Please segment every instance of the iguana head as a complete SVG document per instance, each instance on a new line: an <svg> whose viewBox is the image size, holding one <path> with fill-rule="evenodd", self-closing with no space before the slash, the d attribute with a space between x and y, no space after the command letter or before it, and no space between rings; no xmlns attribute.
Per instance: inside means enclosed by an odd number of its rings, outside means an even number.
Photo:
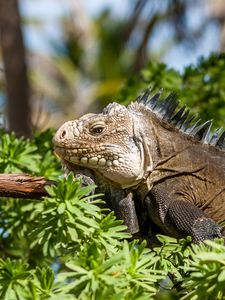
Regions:
<svg viewBox="0 0 225 300"><path fill-rule="evenodd" d="M66 122L57 131L53 140L56 154L61 158L68 168L74 166L78 166L90 169L123 188L135 185L142 179L145 173L143 159L143 150L141 144L135 135L134 124L134 119L131 111L124 106L116 103L111 103L99 114L89 114L85 115L79 119Z"/></svg>

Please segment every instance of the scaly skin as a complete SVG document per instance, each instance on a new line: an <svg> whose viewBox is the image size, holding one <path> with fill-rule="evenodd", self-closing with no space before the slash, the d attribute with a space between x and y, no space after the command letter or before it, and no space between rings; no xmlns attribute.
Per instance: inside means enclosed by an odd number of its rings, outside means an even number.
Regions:
<svg viewBox="0 0 225 300"><path fill-rule="evenodd" d="M135 141L131 138L133 135L133 126L132 117L127 111L125 107L116 104L110 115L106 114L101 114L97 115L93 114L88 114L77 120L67 122L59 129L54 138L55 150L58 155L64 160L73 164L89 168L100 174L104 177L122 187L123 188L129 187L142 180L143 176L144 176L139 148ZM102 130L102 133L97 132Z"/></svg>
<svg viewBox="0 0 225 300"><path fill-rule="evenodd" d="M60 127L54 138L55 151L69 170L76 172L78 167L84 170L89 170L90 177L100 186L100 190L106 193L118 215L124 220L132 233L139 231L137 219L141 223L140 211L148 214L148 218L167 234L178 238L191 235L196 242L221 236L221 229L217 224L225 221L225 151L210 144L202 143L196 138L197 134L209 137L202 129L194 129L196 133L194 137L172 125L146 104L135 102L127 107L114 103L107 106L101 114L88 114L77 120L67 122ZM216 144L221 144L221 140Z"/></svg>

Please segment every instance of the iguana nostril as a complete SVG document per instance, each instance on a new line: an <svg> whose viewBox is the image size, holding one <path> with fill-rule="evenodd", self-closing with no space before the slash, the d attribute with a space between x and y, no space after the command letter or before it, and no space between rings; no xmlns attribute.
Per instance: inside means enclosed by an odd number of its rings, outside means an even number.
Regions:
<svg viewBox="0 0 225 300"><path fill-rule="evenodd" d="M66 137L67 133L68 132L64 129L61 134L61 137L62 139Z"/></svg>

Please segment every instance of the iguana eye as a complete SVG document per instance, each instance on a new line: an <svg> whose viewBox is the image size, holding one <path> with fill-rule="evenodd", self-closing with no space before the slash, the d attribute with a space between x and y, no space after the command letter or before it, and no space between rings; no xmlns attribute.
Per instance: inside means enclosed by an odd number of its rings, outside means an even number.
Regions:
<svg viewBox="0 0 225 300"><path fill-rule="evenodd" d="M97 125L93 125L92 128L91 126L89 130L92 135L99 135L105 130L105 126L102 124L95 124Z"/></svg>

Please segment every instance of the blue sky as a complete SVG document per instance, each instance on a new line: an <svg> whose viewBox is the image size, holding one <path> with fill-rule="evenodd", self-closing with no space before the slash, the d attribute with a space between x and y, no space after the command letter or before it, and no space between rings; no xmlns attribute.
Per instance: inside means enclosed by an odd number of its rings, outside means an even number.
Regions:
<svg viewBox="0 0 225 300"><path fill-rule="evenodd" d="M21 0L21 13L28 18L36 18L42 21L41 22L42 26L27 26L24 32L26 43L30 49L48 54L50 52L55 50L52 48L51 41L60 40L61 35L62 33L58 21L59 18L68 12L70 1L77 1L75 0ZM196 49L191 49L184 45L174 47L167 52L163 60L169 66L177 69L181 71L187 65L191 63L195 64L199 56L208 56L211 52L219 50L219 32L218 28L215 24L211 24L206 28L202 39ZM127 7L129 0L91 0L83 0L79 2L84 8L85 12L90 15L97 15L99 11L108 6L112 9L113 13L120 16L126 16L127 12ZM204 12L201 6L197 5L188 12L189 25L195 27L200 25L201 21L204 16ZM166 38L169 33L169 29L165 27L166 28L161 28L159 32L153 37L151 47L155 47L159 42Z"/></svg>

